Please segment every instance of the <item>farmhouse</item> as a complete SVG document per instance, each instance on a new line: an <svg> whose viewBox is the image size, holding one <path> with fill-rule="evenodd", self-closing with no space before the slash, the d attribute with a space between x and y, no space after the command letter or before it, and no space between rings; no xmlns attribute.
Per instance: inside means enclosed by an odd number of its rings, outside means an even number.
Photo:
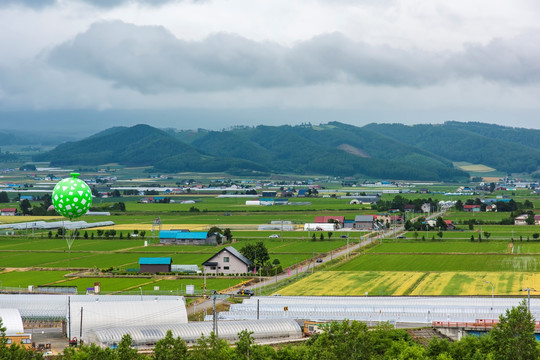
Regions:
<svg viewBox="0 0 540 360"><path fill-rule="evenodd" d="M168 257L150 258L140 258L139 261L140 269L140 273L150 273L167 272L171 272L172 258Z"/></svg>
<svg viewBox="0 0 540 360"><path fill-rule="evenodd" d="M17 215L17 208L2 208L0 214L2 216L13 216Z"/></svg>
<svg viewBox="0 0 540 360"><path fill-rule="evenodd" d="M372 230L375 217L374 215L357 215L356 217L355 215L354 229L363 230Z"/></svg>
<svg viewBox="0 0 540 360"><path fill-rule="evenodd" d="M468 212L480 212L481 210L481 205L464 205L463 207L463 211Z"/></svg>
<svg viewBox="0 0 540 360"><path fill-rule="evenodd" d="M210 272L227 274L248 273L252 262L231 246L222 249L206 261L202 263L205 273Z"/></svg>
<svg viewBox="0 0 540 360"><path fill-rule="evenodd" d="M514 225L527 225L528 214L523 214L514 218Z"/></svg>
<svg viewBox="0 0 540 360"><path fill-rule="evenodd" d="M187 232L180 230L162 230L159 234L160 244L177 245L217 245L217 234L210 234L207 232Z"/></svg>
<svg viewBox="0 0 540 360"><path fill-rule="evenodd" d="M386 223L391 224L398 223L398 224L402 223L403 219L402 217L397 215L383 214L378 214L376 218L378 222L383 224Z"/></svg>

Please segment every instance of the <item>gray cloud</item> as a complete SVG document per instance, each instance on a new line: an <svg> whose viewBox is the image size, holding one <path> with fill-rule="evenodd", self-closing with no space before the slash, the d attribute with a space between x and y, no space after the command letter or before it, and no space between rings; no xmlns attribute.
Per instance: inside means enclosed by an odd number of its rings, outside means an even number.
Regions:
<svg viewBox="0 0 540 360"><path fill-rule="evenodd" d="M180 0L78 0L79 2L89 4L93 6L105 8L112 8L123 5L127 4L134 3L151 6L160 6L167 3L172 3L182 1ZM28 7L32 8L39 9L58 4L61 2L58 0L0 0L0 7L15 6L19 6Z"/></svg>
<svg viewBox="0 0 540 360"><path fill-rule="evenodd" d="M79 0L98 7L110 8L126 4L132 3L136 3L146 5L155 6L159 6L168 3L177 2L180 0Z"/></svg>
<svg viewBox="0 0 540 360"><path fill-rule="evenodd" d="M3 0L1 1L0 2L0 7L19 6L32 7L30 8L40 9L48 6L53 5L58 1L56 0Z"/></svg>
<svg viewBox="0 0 540 360"><path fill-rule="evenodd" d="M155 26L138 26L116 21L95 23L84 33L78 35L72 41L59 45L48 54L48 61L60 70L65 69L79 72L111 82L114 86L128 88L144 93L158 93L176 89L191 91L208 91L238 88L259 88L305 86L330 83L420 87L435 85L454 79L473 79L478 78L488 81L523 85L540 82L540 49L534 45L539 33L524 34L514 39L495 39L486 45L474 44L467 45L461 52L427 52L420 49L402 49L353 41L338 33L321 35L288 47L269 42L257 42L235 35L223 33L216 34L201 41L191 42L178 39L163 27Z"/></svg>

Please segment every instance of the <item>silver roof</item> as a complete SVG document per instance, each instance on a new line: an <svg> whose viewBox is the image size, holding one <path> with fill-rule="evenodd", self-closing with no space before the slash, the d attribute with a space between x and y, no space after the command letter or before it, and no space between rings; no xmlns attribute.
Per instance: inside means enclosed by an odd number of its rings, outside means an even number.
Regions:
<svg viewBox="0 0 540 360"><path fill-rule="evenodd" d="M185 324L167 324L156 326L147 326L113 327L93 330L88 333L87 342L95 343L103 346L108 346L120 342L124 334L130 334L136 346L143 346L147 344L152 344L165 337L167 331L171 330L174 338L180 337L188 343L194 343L203 335L208 337L213 330L213 322L192 322ZM218 321L218 332L219 338L233 342L237 340L239 332L246 329L251 332L254 339L260 341L267 339L278 339L283 338L294 339L298 339L302 337L302 332L300 327L296 321L289 319L271 319L273 320L239 321Z"/></svg>

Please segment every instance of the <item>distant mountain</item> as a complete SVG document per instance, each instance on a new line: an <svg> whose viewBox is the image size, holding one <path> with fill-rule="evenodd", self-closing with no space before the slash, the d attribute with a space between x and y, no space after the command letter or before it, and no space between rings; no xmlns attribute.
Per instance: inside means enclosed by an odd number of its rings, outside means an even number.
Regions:
<svg viewBox="0 0 540 360"><path fill-rule="evenodd" d="M198 171L202 172L225 171L230 168L240 168L245 171L251 170L259 171L263 168L259 165L240 159L231 159L218 156L210 156L203 153L191 146L160 130L147 125L138 125L131 127L118 127L109 129L77 142L68 142L60 145L51 151L34 157L34 161L50 161L53 166L78 165L97 165L109 163L117 163L129 166L153 166L157 169L163 171Z"/></svg>
<svg viewBox="0 0 540 360"><path fill-rule="evenodd" d="M22 131L14 130L0 130L0 146L9 145L18 145L47 146L53 146L58 144L66 140L66 136L64 135L56 134L52 132L47 133L41 132ZM74 137L70 136L69 139L74 139Z"/></svg>
<svg viewBox="0 0 540 360"><path fill-rule="evenodd" d="M399 124L373 124L365 125L362 129L368 130L425 150L452 161L463 161L478 164L483 164L508 173L530 173L536 171L540 165L540 130L520 129L480 123L469 123L447 122L441 125L418 125L410 126Z"/></svg>
<svg viewBox="0 0 540 360"><path fill-rule="evenodd" d="M96 165L114 162L131 166L152 166L156 172L226 172L232 175L251 175L279 173L339 176L359 176L371 178L415 180L438 180L451 181L468 179L469 174L453 167L452 161L464 161L488 165L502 171L515 172L534 172L540 163L540 145L536 140L540 131L508 128L477 123L447 123L443 125L425 125L407 126L399 124L371 124L361 128L337 122L332 122L324 125L274 126L240 127L225 131L212 131L204 130L175 132L168 128L167 132L145 125L112 128L77 142L66 143L47 153L42 154L34 160L51 161L53 165ZM522 145L518 139L527 139Z"/></svg>

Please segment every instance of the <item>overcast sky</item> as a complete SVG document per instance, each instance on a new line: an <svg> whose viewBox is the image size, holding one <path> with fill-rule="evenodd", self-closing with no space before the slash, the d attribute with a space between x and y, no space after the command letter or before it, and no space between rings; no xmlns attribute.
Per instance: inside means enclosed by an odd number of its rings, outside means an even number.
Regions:
<svg viewBox="0 0 540 360"><path fill-rule="evenodd" d="M236 124L247 125L339 121L361 126L370 122L440 123L450 120L483 122L540 129L540 3L536 0L394 0L0 0L0 129L21 125L7 122L23 113L31 114L52 126L68 123L74 127L111 127L116 117L119 125L143 122L153 125L188 129L201 127L218 129ZM60 120L67 113L70 120Z"/></svg>

